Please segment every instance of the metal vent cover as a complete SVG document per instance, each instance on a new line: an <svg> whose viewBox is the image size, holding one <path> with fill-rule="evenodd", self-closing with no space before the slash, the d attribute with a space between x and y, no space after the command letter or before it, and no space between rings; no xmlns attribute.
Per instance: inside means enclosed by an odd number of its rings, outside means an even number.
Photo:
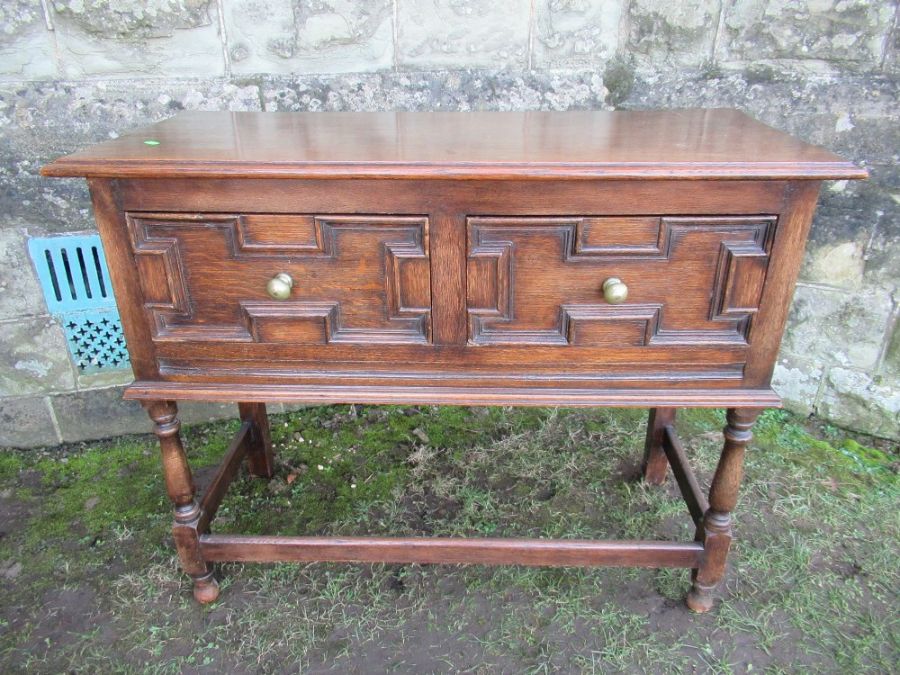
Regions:
<svg viewBox="0 0 900 675"><path fill-rule="evenodd" d="M64 329L70 353L79 371L86 373L130 368L130 363L100 238L96 235L62 235L51 237L35 237L28 240L28 249L39 279L49 312L57 318Z"/></svg>

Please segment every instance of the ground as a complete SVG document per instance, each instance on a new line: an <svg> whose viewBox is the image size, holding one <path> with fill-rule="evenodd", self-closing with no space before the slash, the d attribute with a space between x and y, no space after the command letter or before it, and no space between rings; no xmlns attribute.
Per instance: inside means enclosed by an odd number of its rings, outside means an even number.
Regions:
<svg viewBox="0 0 900 675"><path fill-rule="evenodd" d="M432 673L669 672L894 672L900 659L900 623L896 611L900 581L900 488L896 448L772 410L758 421L736 518L737 538L719 603L711 614L691 615L682 603L690 578L688 570L548 569L513 567L319 564L222 565L220 601L205 607L192 602L189 582L179 573L168 531L171 516L159 474L156 439L141 436L35 451L0 451L0 672ZM640 411L381 407L305 408L271 418L278 459L277 477L270 482L244 477L234 483L215 523L217 531L269 533L406 534L691 539L694 531L671 478L662 489L638 481L645 414ZM723 411L681 413L678 424L702 484L707 486L720 445ZM233 421L186 429L185 440L202 484L238 426Z"/></svg>

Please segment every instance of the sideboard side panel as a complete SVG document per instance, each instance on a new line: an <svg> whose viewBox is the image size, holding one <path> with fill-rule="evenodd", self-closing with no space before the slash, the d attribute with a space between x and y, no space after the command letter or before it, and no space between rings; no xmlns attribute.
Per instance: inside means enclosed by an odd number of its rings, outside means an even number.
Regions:
<svg viewBox="0 0 900 675"><path fill-rule="evenodd" d="M96 221L103 243L106 258L133 370L137 379L155 379L159 372L147 316L144 312L145 300L141 287L141 282L125 220L125 215L118 181L109 179L89 178L88 182Z"/></svg>
<svg viewBox="0 0 900 675"><path fill-rule="evenodd" d="M785 205L780 216L759 310L749 336L750 345L744 382L751 387L766 387L770 383L786 323L820 189L821 181L795 181L788 184L785 193Z"/></svg>

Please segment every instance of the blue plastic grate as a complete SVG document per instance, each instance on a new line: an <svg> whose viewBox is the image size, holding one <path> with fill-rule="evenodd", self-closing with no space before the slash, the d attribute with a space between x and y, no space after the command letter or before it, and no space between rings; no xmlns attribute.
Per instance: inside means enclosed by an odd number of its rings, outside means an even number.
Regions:
<svg viewBox="0 0 900 675"><path fill-rule="evenodd" d="M33 238L28 241L29 252L38 275L49 311L57 318L64 329L72 358L81 372L92 372L131 368L99 235L64 236Z"/></svg>

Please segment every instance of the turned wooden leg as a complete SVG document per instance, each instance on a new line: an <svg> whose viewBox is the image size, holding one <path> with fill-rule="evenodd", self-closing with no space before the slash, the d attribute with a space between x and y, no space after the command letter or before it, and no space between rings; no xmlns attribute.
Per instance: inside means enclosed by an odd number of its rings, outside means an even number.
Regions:
<svg viewBox="0 0 900 675"><path fill-rule="evenodd" d="M713 592L724 575L727 557L732 539L732 527L731 512L736 504L739 486L742 478L744 451L752 437L751 428L761 411L757 409L729 409L727 413L727 424L723 431L725 440L723 450L712 481L709 494L709 506L697 531L697 540L703 542L705 551L700 567L692 572L693 585L686 599L688 607L695 612L707 612L713 607Z"/></svg>
<svg viewBox="0 0 900 675"><path fill-rule="evenodd" d="M274 475L274 461L269 424L265 404L261 403L238 403L240 419L252 422L250 441L247 456L247 464L250 474L261 477L270 478Z"/></svg>
<svg viewBox="0 0 900 675"><path fill-rule="evenodd" d="M676 408L651 408L649 414L645 450L642 466L644 480L650 484L659 485L665 483L668 467L668 461L662 445L665 427L674 423Z"/></svg>
<svg viewBox="0 0 900 675"><path fill-rule="evenodd" d="M203 512L195 496L195 487L180 436L180 422L177 417L177 405L171 401L151 401L144 404L155 425L154 432L159 439L164 477L168 495L174 506L173 536L182 569L194 579L194 598L201 603L212 603L219 595L218 585L207 562L203 559L198 538L206 526Z"/></svg>

